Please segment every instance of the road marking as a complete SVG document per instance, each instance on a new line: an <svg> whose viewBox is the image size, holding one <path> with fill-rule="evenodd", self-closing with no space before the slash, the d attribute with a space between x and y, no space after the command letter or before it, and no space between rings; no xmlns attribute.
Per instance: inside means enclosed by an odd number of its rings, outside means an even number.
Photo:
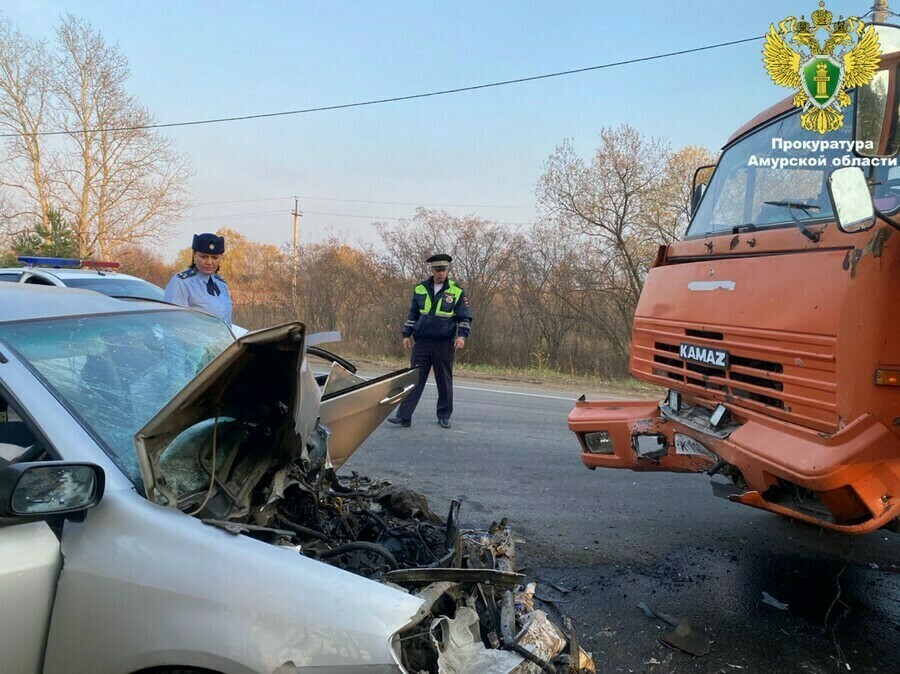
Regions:
<svg viewBox="0 0 900 674"><path fill-rule="evenodd" d="M564 396L555 396L543 394L539 394L504 390L480 388L476 387L462 386L454 384L454 389L461 389L485 392L524 396L550 399L563 400L573 402L576 397ZM429 381L426 386L432 387L436 387L435 382ZM363 376L360 372L355 373L365 379L374 378L367 376Z"/></svg>
<svg viewBox="0 0 900 674"><path fill-rule="evenodd" d="M454 389L461 389L485 392L524 396L529 397L545 398L550 399L563 400L572 402L576 399L572 397L553 396L542 394L527 393L523 392L481 388L473 387L454 385ZM428 381L427 386L436 386L436 384Z"/></svg>

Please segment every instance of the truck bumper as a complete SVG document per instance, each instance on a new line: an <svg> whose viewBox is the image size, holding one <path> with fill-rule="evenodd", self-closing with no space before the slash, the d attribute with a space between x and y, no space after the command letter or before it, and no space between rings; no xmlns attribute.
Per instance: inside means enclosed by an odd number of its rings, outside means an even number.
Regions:
<svg viewBox="0 0 900 674"><path fill-rule="evenodd" d="M900 516L900 440L875 418L865 414L834 434L823 434L758 415L740 419L740 425L725 437L717 437L662 413L657 400L602 402L578 401L568 418L569 428L580 438L582 462L589 468L624 468L639 471L698 472L726 464L739 470L743 481L740 492L728 496L731 500L842 532L858 534L878 529ZM818 509L803 508L802 499L788 498L789 492L814 494Z"/></svg>

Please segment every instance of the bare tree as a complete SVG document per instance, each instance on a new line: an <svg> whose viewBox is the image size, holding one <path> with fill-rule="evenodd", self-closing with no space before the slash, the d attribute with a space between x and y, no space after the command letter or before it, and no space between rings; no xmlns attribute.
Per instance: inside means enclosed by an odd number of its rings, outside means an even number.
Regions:
<svg viewBox="0 0 900 674"><path fill-rule="evenodd" d="M7 235L39 221L46 225L51 207L59 210L73 226L79 256L99 255L108 258L130 243L149 243L162 240L173 221L188 206L186 186L191 174L187 159L176 152L173 141L146 127L154 123L150 113L126 92L125 85L129 75L127 60L117 46L110 46L89 23L66 15L57 27L54 51L14 29L7 19L0 18L0 130L14 135L6 142L0 168L0 185L6 192L0 200L1 229ZM49 131L65 131L61 136L40 136Z"/></svg>
<svg viewBox="0 0 900 674"><path fill-rule="evenodd" d="M604 128L600 132L600 144L589 165L579 157L569 142L564 142L547 160L537 188L538 203L548 217L557 219L596 239L606 292L616 295L616 301L626 310L635 308L651 258L647 251L655 247L650 214L656 203L654 197L665 171L670 153L668 142L660 139L644 137L632 127L626 125L615 129Z"/></svg>
<svg viewBox="0 0 900 674"><path fill-rule="evenodd" d="M664 175L670 152L668 144L663 140L645 137L628 125L613 129L605 128L600 131L600 144L590 163L586 163L567 140L547 160L537 187L538 204L548 219L554 219L590 238L583 248L591 253L583 258L584 265L576 278L582 294L571 296L572 305L626 356L630 337L630 323L655 249L653 215L658 206L656 192Z"/></svg>
<svg viewBox="0 0 900 674"><path fill-rule="evenodd" d="M405 278L419 278L427 273L424 261L427 257L439 252L449 253L454 257L452 277L468 285L473 303L490 302L507 279L512 259L511 244L515 238L515 232L503 226L473 215L454 217L443 211L417 208L414 218L391 228L381 223L375 224L388 252L385 262L389 268Z"/></svg>
<svg viewBox="0 0 900 674"><path fill-rule="evenodd" d="M186 185L191 175L186 158L177 154L172 141L146 127L154 122L150 113L125 91L124 85L129 75L127 60L117 46L107 45L102 36L87 22L67 14L57 29L57 51L54 63L52 86L60 105L55 118L68 132L75 150L64 154L55 167L63 204L72 219L82 255L99 254L106 259L125 244L160 240L169 232L170 223L188 206Z"/></svg>
<svg viewBox="0 0 900 674"><path fill-rule="evenodd" d="M581 241L576 233L558 223L537 223L522 236L516 247L514 279L509 294L516 309L516 317L523 327L518 333L521 339L532 335L539 343L532 345L531 358L539 366L551 365L560 366L561 352L565 339L583 319L573 308L577 303L577 277L579 268Z"/></svg>
<svg viewBox="0 0 900 674"><path fill-rule="evenodd" d="M37 135L44 127L49 108L49 59L45 44L27 37L13 27L7 18L0 16L0 131L13 136L4 142L4 161L0 162L0 186L13 193L5 196L2 203L6 234L31 225L36 218L46 227L51 198L43 138Z"/></svg>

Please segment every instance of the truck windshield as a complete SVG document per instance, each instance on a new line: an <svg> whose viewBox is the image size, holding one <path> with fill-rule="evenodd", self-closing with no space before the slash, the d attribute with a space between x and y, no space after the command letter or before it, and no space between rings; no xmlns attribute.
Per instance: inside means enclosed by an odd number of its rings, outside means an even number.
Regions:
<svg viewBox="0 0 900 674"><path fill-rule="evenodd" d="M845 123L843 128L825 135L802 129L798 110L772 122L728 148L720 159L710 183L693 218L686 236L731 233L737 228L756 228L778 226L794 226L793 216L802 223L833 219L833 213L826 187L826 177L833 170L832 159L848 155L848 148L818 149L818 141L847 141L851 140L851 123ZM801 148L796 141L814 141L816 149ZM853 120L853 107L844 108L845 120Z"/></svg>

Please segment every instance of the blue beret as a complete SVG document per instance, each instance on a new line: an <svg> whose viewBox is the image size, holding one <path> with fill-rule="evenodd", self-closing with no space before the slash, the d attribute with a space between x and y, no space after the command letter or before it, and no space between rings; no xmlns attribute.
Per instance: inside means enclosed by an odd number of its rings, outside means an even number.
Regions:
<svg viewBox="0 0 900 674"><path fill-rule="evenodd" d="M219 255L224 254L225 246L224 237L218 236L212 233L203 233L193 235L192 248L194 251Z"/></svg>

